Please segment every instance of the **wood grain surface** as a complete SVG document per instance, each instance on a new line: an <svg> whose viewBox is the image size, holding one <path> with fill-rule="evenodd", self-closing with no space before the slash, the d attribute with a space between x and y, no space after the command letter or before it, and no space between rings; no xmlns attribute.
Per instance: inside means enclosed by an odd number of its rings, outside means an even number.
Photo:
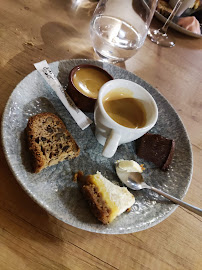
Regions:
<svg viewBox="0 0 202 270"><path fill-rule="evenodd" d="M171 216L161 223L145 231L124 235L102 235L79 230L64 223L49 215L41 208L25 193L12 174L7 164L1 144L0 159L0 270L43 270L52 269L56 270L99 269L172 270L176 269L187 270L202 270L202 218L179 207ZM89 36L89 22L96 3L81 1L78 6L79 1L63 0L0 0L0 112L1 118L7 101L15 86L28 74L34 70L33 63L45 59L49 62L63 59L82 58L93 59L94 55ZM155 87L168 99L180 116L188 132L192 146L194 162L193 178L187 194L184 199L187 202L202 208L202 90L202 39L196 39L182 34L170 29L168 33L176 39L176 46L172 48L165 48L155 45L148 39L134 57L127 61L123 67L136 74ZM162 24L155 19L151 22L153 27L158 27Z"/></svg>

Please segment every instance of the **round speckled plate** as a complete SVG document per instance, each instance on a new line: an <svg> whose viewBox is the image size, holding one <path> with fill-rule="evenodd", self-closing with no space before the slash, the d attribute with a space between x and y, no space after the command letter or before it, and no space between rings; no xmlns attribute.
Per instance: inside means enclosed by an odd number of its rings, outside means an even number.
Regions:
<svg viewBox="0 0 202 270"><path fill-rule="evenodd" d="M124 144L119 147L114 157L109 160L101 155L102 150L102 146L98 144L94 135L94 124L82 131L73 120L54 92L47 84L38 72L34 71L21 81L14 90L9 99L5 109L2 121L2 138L6 157L11 168L16 178L22 186L33 199L55 217L75 227L92 232L111 234L119 234L137 232L153 226L164 220L178 207L166 199L148 190L136 191L130 191L136 196L136 201L129 213L124 213L115 219L113 223L109 225L102 225L93 217L77 187L77 184L72 181L74 173L81 169L86 174L93 174L99 171L110 180L119 183L118 179L115 172L114 162L118 159L133 159L140 163L144 162L146 169L144 173L145 180L150 184L167 192L179 198L183 198L187 191L191 180L192 170L192 155L190 143L184 127L176 112L162 95L150 85L135 75L123 69L112 65L91 60L67 60L50 64L51 68L63 85L67 85L69 71L75 66L82 63L88 63L97 65L104 68L115 78L123 78L136 82L146 89L154 98L157 104L159 112L159 117L157 123L151 132L158 133L169 138L175 139L176 143L176 149L173 161L168 172L163 172L153 166L151 163L145 162L137 157L135 153L135 142ZM38 174L32 174L30 168L30 161L25 141L24 131L29 117L33 115L44 111L48 111L56 113L61 117L77 142L81 149L81 153L79 157L71 161L65 161L57 165L45 169ZM93 114L88 113L88 116L93 119Z"/></svg>

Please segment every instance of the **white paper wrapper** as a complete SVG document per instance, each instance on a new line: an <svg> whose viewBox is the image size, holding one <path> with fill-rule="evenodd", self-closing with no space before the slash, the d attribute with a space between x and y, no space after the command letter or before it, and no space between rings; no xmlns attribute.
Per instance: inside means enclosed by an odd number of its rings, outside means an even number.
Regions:
<svg viewBox="0 0 202 270"><path fill-rule="evenodd" d="M34 64L35 67L46 81L52 88L56 93L59 98L63 104L69 112L80 128L83 130L89 126L92 122L92 120L85 115L81 110L77 108L73 101L69 96L64 90L58 79L56 77L51 70L46 60Z"/></svg>

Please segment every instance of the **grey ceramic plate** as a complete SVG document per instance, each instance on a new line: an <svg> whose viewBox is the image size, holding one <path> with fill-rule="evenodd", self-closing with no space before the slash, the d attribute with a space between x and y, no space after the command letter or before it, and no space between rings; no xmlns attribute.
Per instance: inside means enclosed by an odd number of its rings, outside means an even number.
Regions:
<svg viewBox="0 0 202 270"><path fill-rule="evenodd" d="M187 30L184 28L173 22L171 22L170 25L170 27L177 31L189 36L191 36L197 38L202 38L202 35L197 34L188 30ZM155 11L155 15L158 19L164 23L166 22L167 18L162 15L157 11Z"/></svg>
<svg viewBox="0 0 202 270"><path fill-rule="evenodd" d="M136 202L129 213L124 213L111 224L106 226L99 223L91 214L77 187L77 184L72 181L73 174L79 170L83 171L87 174L94 174L97 170L110 180L119 182L115 172L114 163L116 159L132 159L145 164L146 170L144 175L147 182L179 198L183 198L186 193L191 180L192 168L192 153L188 137L184 127L176 112L162 95L150 85L135 75L125 70L115 66L91 60L70 60L66 61L55 62L50 65L54 73L56 74L63 85L68 84L68 73L75 66L82 63L91 63L102 67L108 71L114 78L124 78L135 82L139 84L152 94L157 103L159 111L159 117L156 125L151 131L176 140L176 149L173 161L169 172L163 172L156 168L151 164L137 158L135 151L135 142L121 145L113 158L107 159L101 155L102 150L102 146L98 144L94 136L94 126L93 124L84 131L81 130L73 120L56 95L37 71L32 72L20 82L14 90L9 99L4 112L2 124L2 135L5 154L9 164L17 180L32 198L52 215L68 224L81 229L93 232L111 234L119 234L137 232L153 226L164 220L178 207L164 198L147 190L135 192L131 191L136 196ZM81 153L79 157L71 161L66 161L55 166L45 169L37 175L30 172L30 161L26 146L24 132L29 117L40 112L49 111L57 113L64 121L68 129L74 137L81 149ZM93 114L87 115L93 119Z"/></svg>

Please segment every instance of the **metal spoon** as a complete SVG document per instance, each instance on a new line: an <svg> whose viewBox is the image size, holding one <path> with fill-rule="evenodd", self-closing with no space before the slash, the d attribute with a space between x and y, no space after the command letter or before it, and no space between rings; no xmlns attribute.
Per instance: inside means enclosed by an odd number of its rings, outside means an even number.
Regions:
<svg viewBox="0 0 202 270"><path fill-rule="evenodd" d="M116 171L119 178L127 187L134 190L149 189L163 196L177 204L199 215L200 216L202 216L202 209L196 207L184 202L181 200L162 191L154 187L147 185L144 181L142 174L138 172L126 172L128 171L121 169L116 163Z"/></svg>

